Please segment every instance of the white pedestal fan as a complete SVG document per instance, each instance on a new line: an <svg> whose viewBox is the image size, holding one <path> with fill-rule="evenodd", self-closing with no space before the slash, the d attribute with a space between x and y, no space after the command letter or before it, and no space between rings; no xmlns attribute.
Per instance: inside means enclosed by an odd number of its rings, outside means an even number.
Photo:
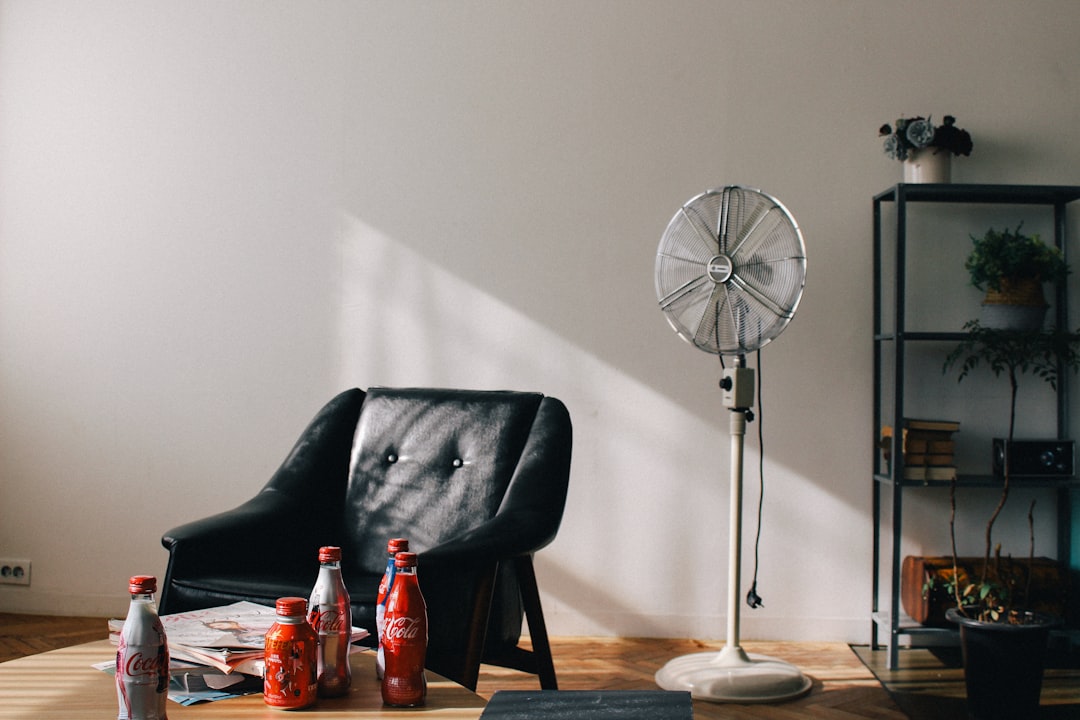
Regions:
<svg viewBox="0 0 1080 720"><path fill-rule="evenodd" d="M790 212L774 198L758 190L738 185L705 192L690 200L675 214L664 232L657 253L655 277L659 306L678 335L703 351L736 358L735 368L725 368L721 381L723 405L730 410L730 512L728 604L726 646L720 651L683 655L668 662L654 677L662 689L689 691L693 698L717 702L752 703L783 701L807 693L813 683L793 665L767 656L748 654L740 646L739 629L742 511L743 442L748 413L754 402L754 371L745 366L745 355L761 348L782 332L794 315L804 287L806 259L802 235Z"/></svg>

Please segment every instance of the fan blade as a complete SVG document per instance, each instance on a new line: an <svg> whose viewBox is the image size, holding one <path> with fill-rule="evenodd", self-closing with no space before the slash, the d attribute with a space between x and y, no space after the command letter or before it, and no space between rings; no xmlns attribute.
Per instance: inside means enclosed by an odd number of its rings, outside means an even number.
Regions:
<svg viewBox="0 0 1080 720"><path fill-rule="evenodd" d="M755 295L742 292L741 285L730 285L729 289L732 307L731 315L740 351L748 351L759 348L781 331L776 324L776 315L769 310L762 307Z"/></svg>
<svg viewBox="0 0 1080 720"><path fill-rule="evenodd" d="M703 293L699 292L685 293L676 301L670 304L665 311L665 315L669 323L677 333L684 339L692 343L696 331L704 322L711 308L710 299L712 291Z"/></svg>
<svg viewBox="0 0 1080 720"><path fill-rule="evenodd" d="M721 244L725 252L730 256L738 252L740 245L761 221L769 206L763 203L761 196L739 187L725 188L721 225Z"/></svg>
<svg viewBox="0 0 1080 720"><path fill-rule="evenodd" d="M716 254L718 243L709 226L707 221L696 207L688 205L682 208L669 224L664 234L666 241L666 253L674 257L690 261L706 261Z"/></svg>
<svg viewBox="0 0 1080 720"><path fill-rule="evenodd" d="M671 309L681 300L698 289L707 282L711 282L706 275L701 275L677 288L666 295L658 302L662 310L667 311Z"/></svg>
<svg viewBox="0 0 1080 720"><path fill-rule="evenodd" d="M721 203L717 220L717 233L719 241L718 244L721 252L728 253L729 250L727 241L729 236L731 219L733 212L733 203L736 207L739 203L739 198L735 193L736 188L727 187L723 190L721 198Z"/></svg>
<svg viewBox="0 0 1080 720"><path fill-rule="evenodd" d="M802 292L805 273L805 256L792 255L787 257L744 264L738 269L738 273L746 282L764 292L785 306L794 309Z"/></svg>
<svg viewBox="0 0 1080 720"><path fill-rule="evenodd" d="M764 306L777 317L789 319L793 316L793 308L787 307L777 302L771 297L767 296L738 276L733 276L729 282L736 284L740 289L750 296L760 304Z"/></svg>
<svg viewBox="0 0 1080 720"><path fill-rule="evenodd" d="M684 207L682 209L682 213L701 241L703 248L711 255L716 254L718 246L718 238L710 230L707 219L703 216L697 207Z"/></svg>
<svg viewBox="0 0 1080 720"><path fill-rule="evenodd" d="M715 352L715 348L724 347L720 340L721 333L720 326L726 316L725 307L729 306L727 289L725 284L716 284L705 306L705 311L697 326L694 336L694 345L711 352Z"/></svg>
<svg viewBox="0 0 1080 720"><path fill-rule="evenodd" d="M709 259L711 259L711 255L707 258L693 257L693 258L671 252L658 252L658 263L660 258L661 259L679 262L692 266L690 269L694 270L698 270L704 267Z"/></svg>
<svg viewBox="0 0 1080 720"><path fill-rule="evenodd" d="M766 209L758 207L752 216L739 228L730 250L730 255L734 258L738 256L751 256L770 238L772 234L786 219L783 213L779 208L773 206Z"/></svg>

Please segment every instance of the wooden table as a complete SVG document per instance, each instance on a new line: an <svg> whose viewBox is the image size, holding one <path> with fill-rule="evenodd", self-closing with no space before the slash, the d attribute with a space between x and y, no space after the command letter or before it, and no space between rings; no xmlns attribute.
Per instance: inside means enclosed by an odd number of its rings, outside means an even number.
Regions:
<svg viewBox="0 0 1080 720"><path fill-rule="evenodd" d="M0 719L39 720L49 718L106 720L117 715L117 696L113 676L90 666L109 660L115 655L115 648L106 639L0 663ZM409 715L457 720L478 720L486 701L460 685L429 672L426 707L420 708L389 708L383 706L378 682L375 678L373 652L364 651L352 654L353 682L348 695L342 698L319 699L315 707L300 711L296 716L309 719L339 717L346 713L351 718L403 718ZM239 720L257 718L283 720L291 713L266 706L260 693L190 706L169 702L167 710L170 720L189 718L227 718Z"/></svg>

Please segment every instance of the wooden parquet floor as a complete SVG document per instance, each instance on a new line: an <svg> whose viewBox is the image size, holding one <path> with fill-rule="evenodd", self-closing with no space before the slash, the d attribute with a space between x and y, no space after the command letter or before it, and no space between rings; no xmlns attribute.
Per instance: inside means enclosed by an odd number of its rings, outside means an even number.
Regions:
<svg viewBox="0 0 1080 720"><path fill-rule="evenodd" d="M747 652L773 656L795 664L814 681L811 692L802 698L778 704L748 705L719 704L694 701L695 718L737 720L793 720L797 718L903 720L907 719L883 688L847 645L840 643L747 642L742 645ZM656 689L653 677L656 670L673 657L689 653L719 650L723 644L706 644L691 640L663 640L648 638L552 638L552 643L560 689ZM75 618L6 614L0 614L0 661L107 637L105 618ZM488 698L498 689L536 690L539 685L534 677L506 669L484 665L476 692Z"/></svg>

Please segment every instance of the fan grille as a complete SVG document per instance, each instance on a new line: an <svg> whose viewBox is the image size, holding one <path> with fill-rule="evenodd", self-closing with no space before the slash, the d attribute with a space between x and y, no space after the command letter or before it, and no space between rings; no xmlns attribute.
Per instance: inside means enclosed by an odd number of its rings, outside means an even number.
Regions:
<svg viewBox="0 0 1080 720"><path fill-rule="evenodd" d="M777 200L758 190L739 186L707 191L686 203L671 220L662 237L656 259L656 290L660 307L677 334L700 349L715 354L739 355L759 349L781 333L793 316L804 288L806 258L802 235L792 216ZM716 271L730 260L730 273Z"/></svg>

